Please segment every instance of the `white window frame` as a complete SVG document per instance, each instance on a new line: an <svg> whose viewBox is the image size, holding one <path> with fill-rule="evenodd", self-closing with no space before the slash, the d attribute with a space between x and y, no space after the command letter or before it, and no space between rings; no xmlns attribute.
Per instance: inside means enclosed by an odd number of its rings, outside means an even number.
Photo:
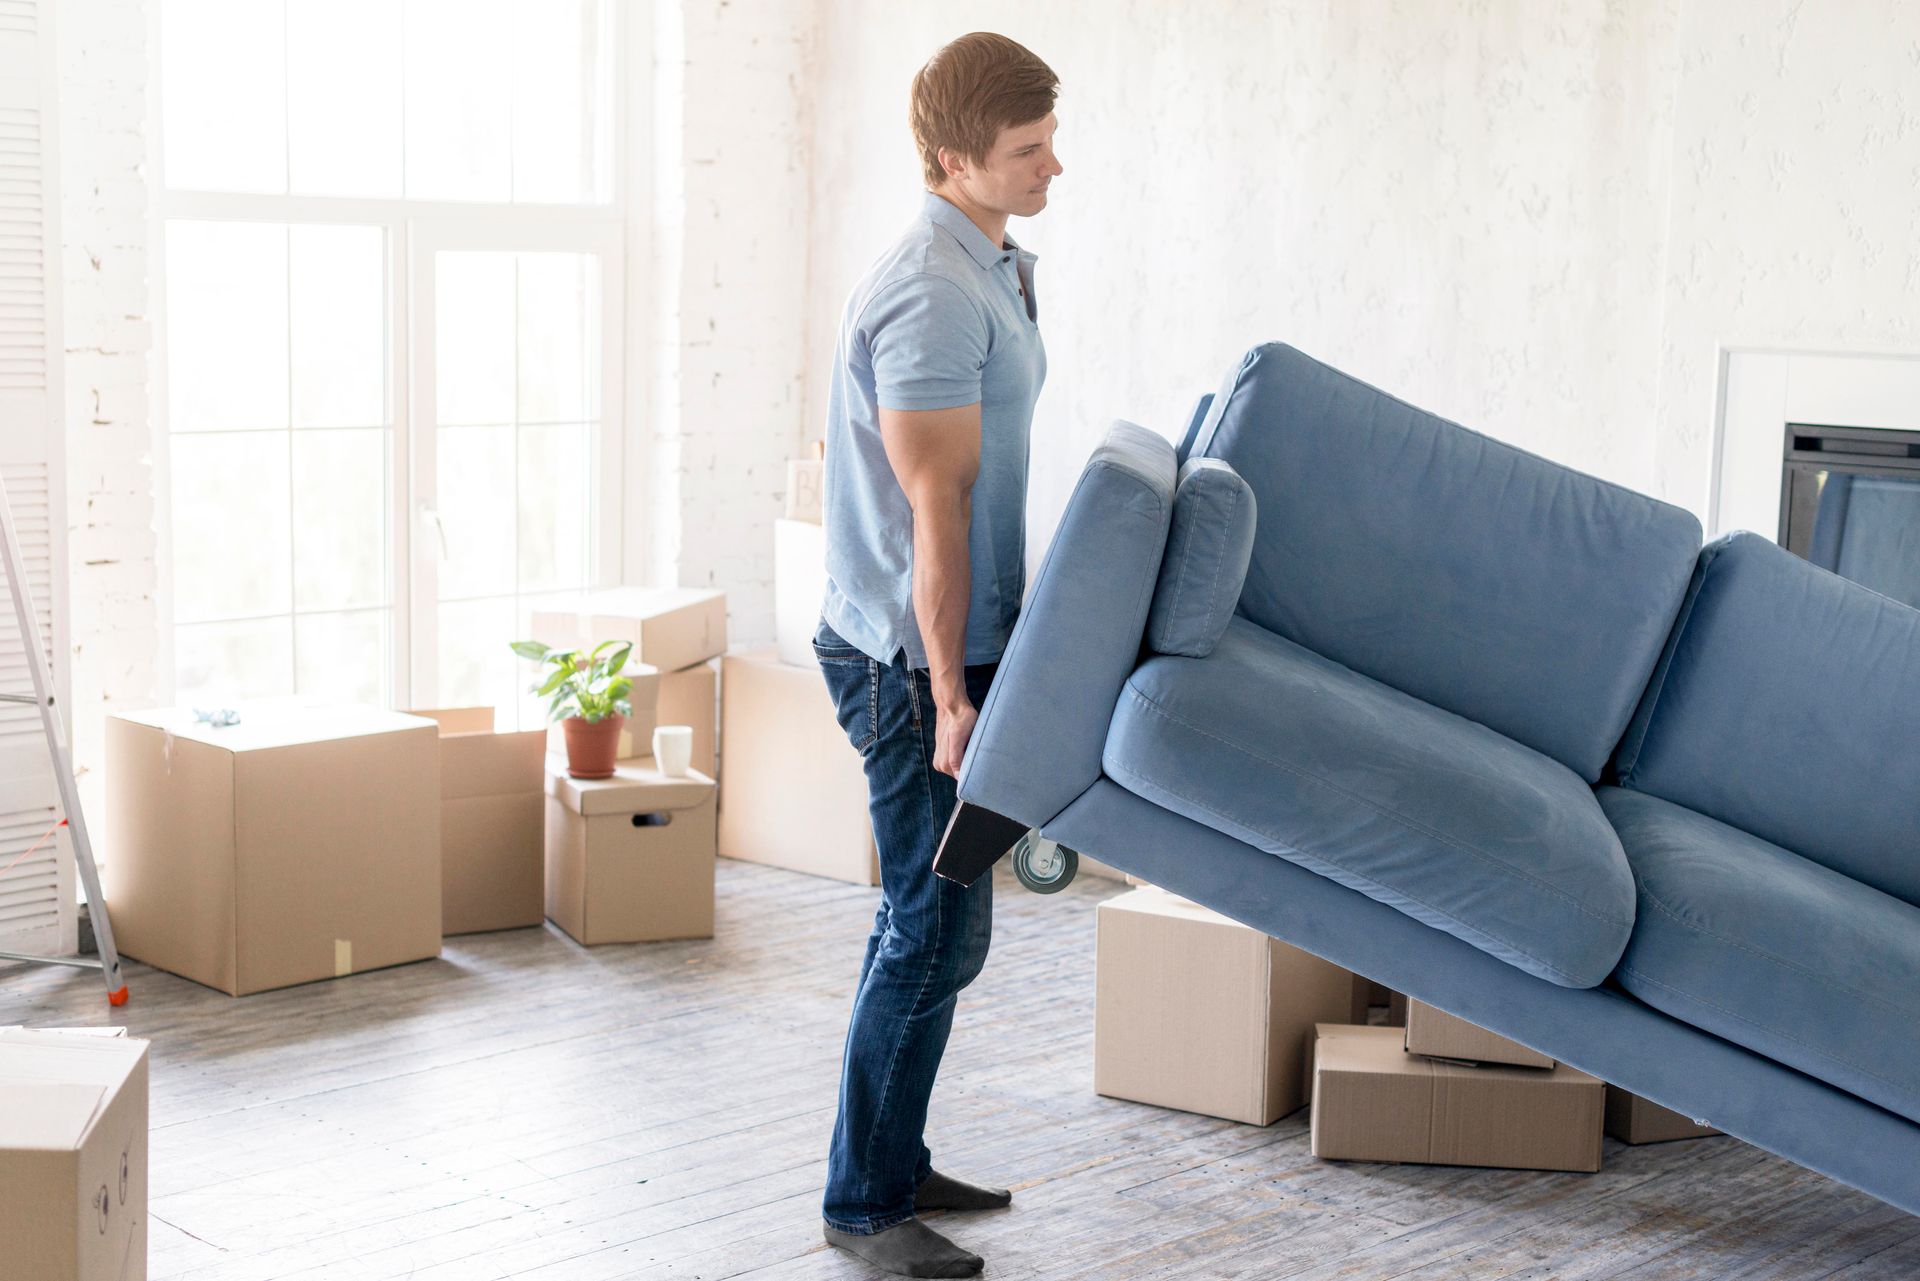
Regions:
<svg viewBox="0 0 1920 1281"><path fill-rule="evenodd" d="M623 453L619 421L624 402L622 367L624 348L622 309L624 266L622 218L616 216L557 224L547 219L413 219L408 227L411 329L418 336L406 380L412 391L410 420L422 426L411 437L407 468L413 498L406 517L412 521L412 553L407 573L395 581L410 586L408 615L410 661L405 688L421 691L437 690L439 538L437 480L438 433L435 401L435 255L442 251L565 252L597 254L601 257L599 432L596 440L597 510L589 544L589 587L607 587L620 582ZM420 706L418 700L397 705Z"/></svg>
<svg viewBox="0 0 1920 1281"><path fill-rule="evenodd" d="M624 581L622 477L626 471L625 335L629 21L640 27L621 0L608 4L612 93L610 201L599 204L498 203L199 191L157 186L149 227L149 281L154 330L150 407L153 435L159 644L157 697L168 704L176 699L173 518L167 334L166 226L175 220L378 226L386 232L387 378L391 433L389 525L392 629L387 686L394 707L421 706L435 682L437 568L418 522L433 509L435 426L432 417L432 254L442 249L560 250L601 254L601 399L599 409L599 501L590 550L590 585L610 586ZM149 157L153 172L165 179L161 0L149 6Z"/></svg>

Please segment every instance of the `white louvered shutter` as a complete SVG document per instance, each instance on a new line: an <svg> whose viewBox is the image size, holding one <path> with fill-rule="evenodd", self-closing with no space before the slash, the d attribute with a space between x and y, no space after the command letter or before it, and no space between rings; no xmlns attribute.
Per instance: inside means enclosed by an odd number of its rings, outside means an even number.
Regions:
<svg viewBox="0 0 1920 1281"><path fill-rule="evenodd" d="M57 705L65 715L70 687L65 605L67 592L62 410L64 401L55 112L57 85L50 0L0 0L0 475L12 512L36 613L34 637L22 638L11 601L0 597L0 692L32 693L26 643L36 644L50 660ZM0 869L0 913L0 949L58 955L76 950L73 856L64 829L28 858L15 863L60 817L50 755L37 711L30 705L0 704Z"/></svg>

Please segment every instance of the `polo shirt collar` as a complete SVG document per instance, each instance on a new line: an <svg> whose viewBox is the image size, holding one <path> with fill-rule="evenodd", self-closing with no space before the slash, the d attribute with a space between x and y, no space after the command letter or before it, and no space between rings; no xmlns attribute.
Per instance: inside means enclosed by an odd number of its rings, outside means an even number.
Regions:
<svg viewBox="0 0 1920 1281"><path fill-rule="evenodd" d="M930 191L925 194L922 214L928 221L948 230L983 270L993 267L1011 251L1024 259L1035 257L1023 249L1008 235L1005 249L994 245L963 211L940 195Z"/></svg>

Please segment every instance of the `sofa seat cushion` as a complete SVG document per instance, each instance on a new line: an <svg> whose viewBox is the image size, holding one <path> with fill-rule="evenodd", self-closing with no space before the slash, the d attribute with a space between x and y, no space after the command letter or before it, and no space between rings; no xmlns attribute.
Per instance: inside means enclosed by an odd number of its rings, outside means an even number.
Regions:
<svg viewBox="0 0 1920 1281"><path fill-rule="evenodd" d="M1638 885L1637 921L1617 975L1620 985L1649 1006L1920 1122L1920 908L1705 815L1642 793L1606 786L1598 797L1621 838Z"/></svg>
<svg viewBox="0 0 1920 1281"><path fill-rule="evenodd" d="M1543 979L1568 987L1596 986L1613 970L1632 926L1632 877L1617 839L1589 789L1569 768L1486 727L1428 704L1236 617L1208 658L1154 656L1133 673L1122 692L1102 758L1106 775L1135 794L1353 888Z"/></svg>

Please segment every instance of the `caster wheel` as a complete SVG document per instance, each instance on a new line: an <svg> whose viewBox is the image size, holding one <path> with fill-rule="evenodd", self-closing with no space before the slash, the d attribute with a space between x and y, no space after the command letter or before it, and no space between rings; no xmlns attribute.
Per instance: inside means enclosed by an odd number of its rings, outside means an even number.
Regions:
<svg viewBox="0 0 1920 1281"><path fill-rule="evenodd" d="M1022 885L1033 893L1049 894L1063 889L1073 880L1078 868L1078 852L1041 836L1035 830L1029 830L1015 846L1012 852L1013 871Z"/></svg>

